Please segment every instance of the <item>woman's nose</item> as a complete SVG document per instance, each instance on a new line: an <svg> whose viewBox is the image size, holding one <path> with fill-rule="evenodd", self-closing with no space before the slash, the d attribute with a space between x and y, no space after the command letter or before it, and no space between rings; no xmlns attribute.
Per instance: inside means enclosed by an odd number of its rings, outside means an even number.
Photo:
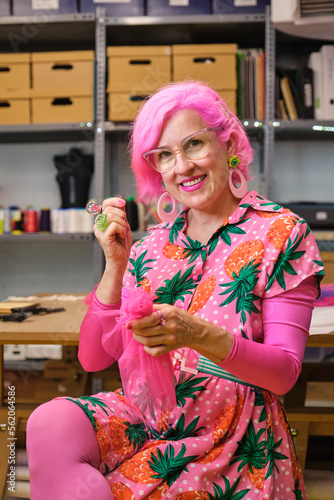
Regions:
<svg viewBox="0 0 334 500"><path fill-rule="evenodd" d="M194 165L193 161L187 158L179 151L178 151L176 152L175 153L175 165L174 169L175 173L182 173L188 170L190 170L188 169Z"/></svg>

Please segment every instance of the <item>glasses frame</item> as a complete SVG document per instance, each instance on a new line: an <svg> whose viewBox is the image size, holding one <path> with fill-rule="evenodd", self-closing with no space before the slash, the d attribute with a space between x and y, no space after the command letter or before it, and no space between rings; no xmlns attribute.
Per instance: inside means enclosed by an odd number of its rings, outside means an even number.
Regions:
<svg viewBox="0 0 334 500"><path fill-rule="evenodd" d="M174 151L170 149L162 147L153 149L142 153L142 156L149 164L154 170L160 173L164 173L168 172L173 169L176 165L176 154L179 153L185 158L192 161L192 158L188 158L182 151L183 145L193 137L201 133L220 130L224 129L224 127L220 126L217 127L207 127L196 132L185 138L182 142L180 149ZM174 160L174 164L169 168L165 170L158 170L152 163L149 158L149 155L162 151L167 151L173 154ZM195 159L198 160L204 158L209 153L205 153L204 155Z"/></svg>

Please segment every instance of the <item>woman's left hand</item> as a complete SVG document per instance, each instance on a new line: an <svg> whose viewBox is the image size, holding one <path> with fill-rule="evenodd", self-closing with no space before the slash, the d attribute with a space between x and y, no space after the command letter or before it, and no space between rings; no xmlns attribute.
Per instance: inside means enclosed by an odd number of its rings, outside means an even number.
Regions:
<svg viewBox="0 0 334 500"><path fill-rule="evenodd" d="M199 341L200 333L202 329L199 324L202 320L177 307L166 304L153 305L155 311L153 313L140 319L133 320L126 325L132 329L134 339L144 345L144 350L153 356L158 356L185 346L190 347L194 344L195 337ZM162 319L164 321L159 320L162 313ZM159 316L157 309L161 313Z"/></svg>

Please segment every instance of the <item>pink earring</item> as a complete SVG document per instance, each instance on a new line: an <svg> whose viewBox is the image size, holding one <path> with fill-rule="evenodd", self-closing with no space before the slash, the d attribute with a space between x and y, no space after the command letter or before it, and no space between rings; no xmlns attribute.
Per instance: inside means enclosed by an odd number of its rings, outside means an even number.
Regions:
<svg viewBox="0 0 334 500"><path fill-rule="evenodd" d="M175 199L166 191L160 197L158 201L157 210L159 218L164 222L171 222L176 218L177 214L177 204ZM169 198L172 202L172 208L171 212L166 212L163 208L163 203L166 202L166 198Z"/></svg>
<svg viewBox="0 0 334 500"><path fill-rule="evenodd" d="M247 183L244 176L240 170L235 167L241 162L237 155L233 155L228 161L230 167L229 178L229 186L231 191L234 196L240 199L246 195L247 191ZM240 186L236 187L233 181L233 175L236 174L239 178Z"/></svg>

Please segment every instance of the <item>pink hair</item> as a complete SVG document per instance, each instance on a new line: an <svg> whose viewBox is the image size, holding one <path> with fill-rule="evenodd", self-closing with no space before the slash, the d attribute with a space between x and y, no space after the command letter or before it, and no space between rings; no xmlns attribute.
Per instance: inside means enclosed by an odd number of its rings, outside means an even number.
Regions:
<svg viewBox="0 0 334 500"><path fill-rule="evenodd" d="M142 156L143 153L156 147L166 122L172 115L181 110L191 109L197 111L207 126L212 127L222 126L224 129L216 132L218 138L224 144L228 141L231 133L235 132L236 142L236 148L235 153L242 162L237 166L248 180L248 167L252 159L252 150L246 133L238 118L232 113L225 103L214 90L200 82L192 81L186 81L179 83L171 83L160 89L144 102L134 122L130 141L131 157L131 167L136 178L139 200L150 201L164 192L161 181L161 174L155 171Z"/></svg>

